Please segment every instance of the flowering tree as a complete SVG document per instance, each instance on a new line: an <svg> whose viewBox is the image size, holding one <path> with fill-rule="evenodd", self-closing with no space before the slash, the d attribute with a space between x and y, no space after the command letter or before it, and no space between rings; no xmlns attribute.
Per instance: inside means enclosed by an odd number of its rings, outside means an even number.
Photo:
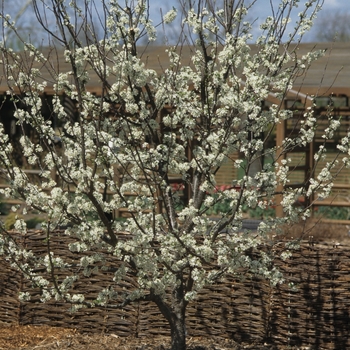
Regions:
<svg viewBox="0 0 350 350"><path fill-rule="evenodd" d="M308 216L308 209L294 208L295 199L301 195L311 197L317 190L320 196L327 196L331 188L331 164L299 188L288 188L288 161L283 155L297 146L305 146L313 140L317 121L311 108L306 110L298 137L285 139L281 147L267 147L269 137L281 121L291 118L293 113L282 108L283 100L294 81L322 52L311 52L299 58L297 51L298 44L311 25L321 3L317 0L308 1L289 34L290 11L299 3L294 0L283 0L260 25L260 36L255 40L251 34L252 24L246 21L249 9L242 0L218 2L213 0L184 1L178 43L167 48L167 62L160 62L158 71L147 68L147 58L137 42L155 41L157 32L150 19L150 4L146 1L83 1L81 8L76 1L52 0L33 0L36 16L48 36L49 47L46 51L24 42L25 51L17 54L1 42L2 66L17 124L23 132L19 146L14 145L0 124L0 164L10 186L1 192L5 197L22 199L27 207L13 207L16 212L33 208L46 215L42 227L49 237L57 227L66 227L65 234L77 240L68 248L79 253L97 249L101 253L81 258L81 271L85 273L106 254L114 254L123 263L115 274L115 282L121 281L129 270L136 275L137 288L129 291L120 307L136 300L152 300L170 324L173 350L186 348L185 314L187 305L204 285L212 284L229 274L251 273L262 275L275 284L282 280L280 273L273 267L271 257L262 252L254 256L249 253L263 243L270 232L276 232L281 224ZM51 254L34 260L32 254L14 243L9 232L2 226L0 251L28 276L42 289L44 301L54 298L85 306L112 304L115 294L112 289L102 290L95 302L84 300L84 296L74 294L70 288L79 276L68 276L63 282L39 274L38 264L48 272L66 266L67 262ZM278 186L283 189L284 218L270 218L260 224L255 235L242 230L243 207L266 209L274 200ZM217 187L216 172L229 160L245 174L231 187ZM14 157L15 146L26 163L40 170L40 182L31 182ZM228 210L214 221L207 214L215 204L228 202ZM251 168L266 153L274 160L253 172ZM164 15L162 28L176 19L177 13L174 9ZM130 215L123 220L116 220L113 213L125 207ZM338 122L331 120L323 138L331 138ZM63 96L75 102L75 113L68 113ZM99 94L90 93L91 81L98 76ZM24 221L18 218L14 227L24 234L27 229ZM55 60L61 54L70 69L62 70ZM3 13L3 25L15 31L15 24ZM272 96L275 102L267 110L261 103ZM185 197L173 186L172 173L183 190ZM46 118L43 113L44 104L50 104L51 118ZM103 26L103 36L96 35L95 26ZM191 61L185 64L183 54L190 51ZM314 158L319 160L325 150L321 146ZM119 232L128 232L129 239L120 240ZM43 96L45 91L52 91L50 103ZM238 152L246 161L236 160L231 155ZM340 150L347 152L348 143L344 139ZM57 28L48 24L53 15ZM37 135L35 143L27 132ZM92 12L100 13L92 22Z"/></svg>

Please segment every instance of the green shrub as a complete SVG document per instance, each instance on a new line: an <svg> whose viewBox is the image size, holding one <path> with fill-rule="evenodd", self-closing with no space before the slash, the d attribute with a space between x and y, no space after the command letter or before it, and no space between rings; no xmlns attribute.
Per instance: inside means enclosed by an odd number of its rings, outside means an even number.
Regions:
<svg viewBox="0 0 350 350"><path fill-rule="evenodd" d="M2 202L1 197L0 198L0 215L7 215L9 212L9 208L7 207L9 207L6 203Z"/></svg>
<svg viewBox="0 0 350 350"><path fill-rule="evenodd" d="M320 217L328 219L339 220L349 220L350 218L350 208L343 207L325 206L319 206L321 207L316 207L314 211L315 217Z"/></svg>
<svg viewBox="0 0 350 350"><path fill-rule="evenodd" d="M39 217L34 217L32 218L31 218L27 220L25 220L26 224L28 229L32 229L36 228L38 224L42 223L45 220Z"/></svg>

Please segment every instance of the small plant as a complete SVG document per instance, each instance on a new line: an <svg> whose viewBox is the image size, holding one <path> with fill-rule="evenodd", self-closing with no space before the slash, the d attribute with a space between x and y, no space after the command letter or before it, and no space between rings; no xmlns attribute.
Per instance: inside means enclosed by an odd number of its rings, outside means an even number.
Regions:
<svg viewBox="0 0 350 350"><path fill-rule="evenodd" d="M17 219L22 218L17 213L13 212L10 212L6 217L5 222L4 220L4 225L5 229L10 230L14 229L14 226L17 220Z"/></svg>
<svg viewBox="0 0 350 350"><path fill-rule="evenodd" d="M6 230L12 230L15 228L15 224L18 219L24 219L27 229L33 229L37 227L37 225L44 221L44 219L36 216L25 220L23 216L21 215L16 214L15 212L10 212L6 217L4 222L4 226Z"/></svg>

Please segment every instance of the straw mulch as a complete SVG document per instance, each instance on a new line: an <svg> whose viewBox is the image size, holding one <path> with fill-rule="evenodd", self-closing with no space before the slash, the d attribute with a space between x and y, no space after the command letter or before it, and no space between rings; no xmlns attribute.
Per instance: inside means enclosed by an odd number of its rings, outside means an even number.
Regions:
<svg viewBox="0 0 350 350"><path fill-rule="evenodd" d="M56 327L38 326L0 326L0 350L49 350L53 349L68 350L118 350L167 350L170 346L170 339L167 337L140 338L120 337L114 334L96 334L90 335L84 334L80 334L74 330ZM191 337L187 340L188 346L188 350L240 350L244 349L265 350L273 350L277 348L264 344L238 344L232 340L220 338L207 338Z"/></svg>

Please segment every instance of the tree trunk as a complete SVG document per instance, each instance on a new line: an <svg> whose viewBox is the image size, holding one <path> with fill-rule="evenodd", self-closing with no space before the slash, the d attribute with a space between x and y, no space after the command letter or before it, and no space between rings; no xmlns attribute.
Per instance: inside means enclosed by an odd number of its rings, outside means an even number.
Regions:
<svg viewBox="0 0 350 350"><path fill-rule="evenodd" d="M168 320L170 325L171 331L171 350L186 350L186 335L185 316L185 312L177 313L173 312L171 316L171 320Z"/></svg>
<svg viewBox="0 0 350 350"><path fill-rule="evenodd" d="M174 287L171 297L171 302L169 303L159 296L155 295L153 296L153 300L157 305L159 309L163 315L167 320L170 326L171 334L171 350L186 350L186 330L185 317L186 307L188 303L185 299L184 291L182 286Z"/></svg>

